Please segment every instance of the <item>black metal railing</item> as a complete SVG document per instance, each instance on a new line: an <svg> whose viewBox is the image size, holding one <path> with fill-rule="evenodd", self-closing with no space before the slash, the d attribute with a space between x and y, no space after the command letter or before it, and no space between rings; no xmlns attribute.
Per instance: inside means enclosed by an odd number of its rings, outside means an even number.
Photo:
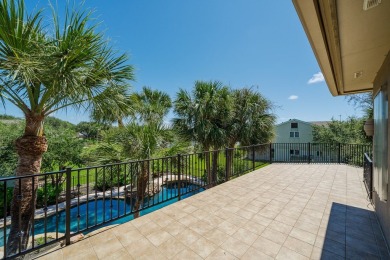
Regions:
<svg viewBox="0 0 390 260"><path fill-rule="evenodd" d="M180 154L168 157L119 163L75 169L68 168L61 171L0 179L0 216L2 220L0 224L0 247L3 247L3 258L13 257L31 252L47 245L63 240L69 245L72 236L93 230L108 224L118 223L130 220L140 213L144 214L176 201L187 197L273 162L302 163L344 163L363 167L363 152L370 152L371 146L338 144L316 144L312 143L298 144L284 144L274 143L234 148L229 148L190 154ZM14 187L16 183L33 187L38 186L35 193L30 187L31 195L37 199L30 201L36 209L30 220L30 228L27 232L30 241L27 247L23 247L21 242L27 231L22 228L22 217L12 223L10 206ZM10 232L16 232L20 240L17 252L11 255L7 248L7 244L10 237ZM18 212L12 211L16 215L20 215L20 207ZM19 199L24 199L20 193Z"/></svg>
<svg viewBox="0 0 390 260"><path fill-rule="evenodd" d="M119 163L75 169L68 168L62 171L18 177L5 178L0 180L2 203L0 203L2 222L0 232L0 247L3 247L3 258L12 257L25 254L64 239L68 245L72 236L95 229L116 221L129 220L138 212L144 213L168 204L173 201L182 199L224 182L239 175L252 171L257 167L264 165L270 160L255 160L254 151L261 151L270 145L261 145L226 149L152 159ZM10 232L17 232L21 244L22 237L25 232L20 223L12 223L10 216L10 208L12 196L12 192L15 182L24 182L33 188L36 183L38 187L35 193L30 196L38 198L31 202L37 208L31 218L31 228L29 232L29 244L26 249L19 245L18 251L12 255L7 252L7 240L10 236Z"/></svg>
<svg viewBox="0 0 390 260"><path fill-rule="evenodd" d="M371 158L371 157L368 153L364 153L364 163L363 170L364 168L363 175L363 181L365 185L368 195L368 197L371 201L372 197L373 185L373 164Z"/></svg>
<svg viewBox="0 0 390 260"><path fill-rule="evenodd" d="M273 162L290 163L342 163L362 167L364 162L363 153L371 151L371 146L369 145L352 144L328 143L271 143L271 157ZM265 153L262 155L265 157L270 156Z"/></svg>

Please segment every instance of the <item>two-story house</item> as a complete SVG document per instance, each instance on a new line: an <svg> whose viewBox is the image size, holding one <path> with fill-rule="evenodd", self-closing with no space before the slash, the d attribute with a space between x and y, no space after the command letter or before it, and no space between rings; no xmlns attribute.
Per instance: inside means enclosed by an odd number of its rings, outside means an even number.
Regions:
<svg viewBox="0 0 390 260"><path fill-rule="evenodd" d="M324 121L308 122L296 119L291 119L275 126L275 135L271 145L271 154L272 160L276 162L281 161L285 162L288 161L299 161L306 162L310 160L311 162L320 161L337 161L337 152L335 148L325 144L319 144L313 143L313 125L327 125L328 122ZM257 152L256 160L266 160L270 155L265 151Z"/></svg>
<svg viewBox="0 0 390 260"><path fill-rule="evenodd" d="M302 121L297 119L291 119L287 121L277 125L275 129L275 137L273 141L274 145L272 149L273 149L273 161L280 161L284 160L288 157L289 160L304 160L309 156L308 151L305 147L307 144L313 141L313 133L312 135L313 128L311 123Z"/></svg>

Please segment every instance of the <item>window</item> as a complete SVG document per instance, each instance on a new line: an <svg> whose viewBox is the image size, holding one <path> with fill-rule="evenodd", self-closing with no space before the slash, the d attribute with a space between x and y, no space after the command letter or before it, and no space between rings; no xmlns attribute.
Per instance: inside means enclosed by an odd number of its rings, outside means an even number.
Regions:
<svg viewBox="0 0 390 260"><path fill-rule="evenodd" d="M300 153L300 151L298 150L291 149L290 151L290 155L299 155Z"/></svg>
<svg viewBox="0 0 390 260"><path fill-rule="evenodd" d="M299 132L290 132L290 137L294 137L298 138L299 136Z"/></svg>
<svg viewBox="0 0 390 260"><path fill-rule="evenodd" d="M298 128L298 123L291 123L291 128Z"/></svg>
<svg viewBox="0 0 390 260"><path fill-rule="evenodd" d="M388 141L388 126L387 128L388 120L388 98L386 88L384 86L374 99L374 154L373 169L374 189L377 193L380 200L387 201L388 197Z"/></svg>

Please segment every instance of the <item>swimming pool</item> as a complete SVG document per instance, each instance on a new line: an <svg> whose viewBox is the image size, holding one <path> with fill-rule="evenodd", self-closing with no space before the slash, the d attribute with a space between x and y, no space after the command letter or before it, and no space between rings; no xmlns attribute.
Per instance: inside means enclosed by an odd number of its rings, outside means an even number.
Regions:
<svg viewBox="0 0 390 260"><path fill-rule="evenodd" d="M75 207L71 208L71 233L76 232L83 231L84 234L88 233L94 230L93 227L107 221L104 225L100 225L98 228L114 224L121 224L129 221L133 219L133 214L130 214L132 206L131 200L117 199L108 197L104 199L90 200ZM177 201L178 189L176 188L168 188L163 186L159 193L148 199L145 199L143 209L141 212L141 216L162 208ZM61 211L56 214L49 216L45 219L36 220L34 224L34 236L41 234L54 232L65 233L66 226L65 225L66 211ZM180 189L182 199L189 197L204 190L205 189L192 184ZM4 245L4 233L3 228L0 231L0 247ZM9 232L9 227L7 227L7 236Z"/></svg>

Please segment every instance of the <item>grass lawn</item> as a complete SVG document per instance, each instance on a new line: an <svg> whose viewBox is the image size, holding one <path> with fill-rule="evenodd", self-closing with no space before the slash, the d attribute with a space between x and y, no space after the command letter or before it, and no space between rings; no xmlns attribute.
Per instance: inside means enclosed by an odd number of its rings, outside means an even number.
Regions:
<svg viewBox="0 0 390 260"><path fill-rule="evenodd" d="M198 154L183 155L181 158L183 166L182 171L182 175L202 178L206 171L206 160ZM72 180L71 187L77 189L77 184L84 185L89 182L92 186L95 182L97 172L98 175L103 172L103 167L102 167L88 169L82 168L79 169L75 168L72 169ZM253 170L253 164L252 160L248 160L242 152L234 153L233 168L236 173L231 174L235 176L249 172ZM163 162L161 158L160 159L152 160L150 164L152 173L166 173L168 172L177 173L177 169L175 165L178 161L169 159ZM123 164L118 166L105 166L106 178L109 178L111 170L116 176L118 167L120 167L120 172L124 172L125 166L127 167L125 172L129 171L130 164ZM221 174L225 171L226 165L226 158L224 153L220 152L218 155L218 168ZM255 169L257 169L268 165L268 163L255 161Z"/></svg>

